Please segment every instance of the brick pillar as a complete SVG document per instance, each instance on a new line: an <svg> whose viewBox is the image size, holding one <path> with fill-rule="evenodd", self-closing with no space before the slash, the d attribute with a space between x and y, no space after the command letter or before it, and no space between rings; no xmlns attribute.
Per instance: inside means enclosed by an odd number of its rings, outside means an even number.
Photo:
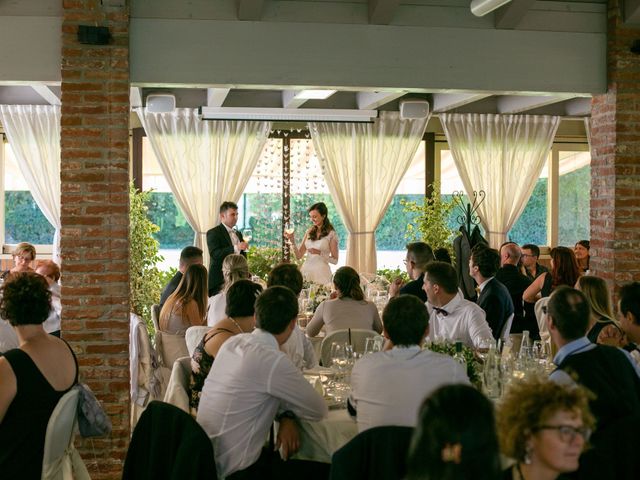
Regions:
<svg viewBox="0 0 640 480"><path fill-rule="evenodd" d="M110 438L83 442L81 453L94 479L120 478L129 437L129 360L128 356L129 306L128 246L129 204L128 190L129 174L129 17L127 8L102 7L100 0L63 0L64 14L62 27L61 170L61 205L62 305L62 336L70 342L78 357L81 377L103 402L113 424L113 432ZM77 39L78 25L108 26L113 37L109 45L83 45Z"/></svg>
<svg viewBox="0 0 640 480"><path fill-rule="evenodd" d="M609 0L608 11L608 92L594 97L592 102L591 149L592 160L591 167L592 182L591 201L591 246L592 258L591 267L595 275L603 277L615 288L632 280L640 281L640 56L629 51L633 40L640 40L640 29L623 25L622 0Z"/></svg>

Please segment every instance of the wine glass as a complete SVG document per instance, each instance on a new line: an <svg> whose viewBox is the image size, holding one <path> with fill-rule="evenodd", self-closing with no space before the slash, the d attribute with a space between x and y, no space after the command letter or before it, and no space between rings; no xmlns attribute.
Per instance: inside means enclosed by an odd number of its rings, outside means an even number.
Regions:
<svg viewBox="0 0 640 480"><path fill-rule="evenodd" d="M244 241L248 243L251 242L252 238L252 229L248 228L244 228L242 232L243 238Z"/></svg>
<svg viewBox="0 0 640 480"><path fill-rule="evenodd" d="M284 227L284 231L286 235L290 235L294 233L295 229L294 224L290 222L286 222Z"/></svg>

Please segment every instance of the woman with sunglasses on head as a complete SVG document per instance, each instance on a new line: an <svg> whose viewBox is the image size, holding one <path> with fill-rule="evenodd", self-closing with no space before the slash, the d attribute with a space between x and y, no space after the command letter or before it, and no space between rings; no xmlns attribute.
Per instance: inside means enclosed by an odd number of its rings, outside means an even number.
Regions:
<svg viewBox="0 0 640 480"><path fill-rule="evenodd" d="M502 453L508 457L517 460L515 464L504 472L503 480L553 480L562 474L578 470L580 456L589 438L594 419L589 410L587 391L579 386L562 385L541 377L536 376L511 385L500 402L497 417L498 434Z"/></svg>

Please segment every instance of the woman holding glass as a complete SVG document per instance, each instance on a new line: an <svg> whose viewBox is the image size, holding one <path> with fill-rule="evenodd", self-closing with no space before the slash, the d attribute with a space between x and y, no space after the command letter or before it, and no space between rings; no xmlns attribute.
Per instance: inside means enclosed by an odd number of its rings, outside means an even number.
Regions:
<svg viewBox="0 0 640 480"><path fill-rule="evenodd" d="M588 394L582 387L562 385L541 377L534 377L512 384L499 404L497 419L498 432L502 453L507 456L516 460L516 464L504 471L503 480L552 480L564 473L572 472L578 469L580 456L589 438L594 421L588 407Z"/></svg>
<svg viewBox="0 0 640 480"><path fill-rule="evenodd" d="M301 268L301 272L306 281L319 284L326 284L331 282L332 274L328 263L337 264L338 258L338 238L334 228L328 218L328 208L322 201L312 205L308 210L310 219L313 225L306 231L299 248L296 244L292 228L285 229L285 237L290 241L293 252L298 260L307 252L307 257Z"/></svg>

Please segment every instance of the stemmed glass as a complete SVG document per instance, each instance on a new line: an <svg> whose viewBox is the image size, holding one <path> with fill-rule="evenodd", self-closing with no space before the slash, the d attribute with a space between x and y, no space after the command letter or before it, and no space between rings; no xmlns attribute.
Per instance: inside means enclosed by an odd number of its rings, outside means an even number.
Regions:
<svg viewBox="0 0 640 480"><path fill-rule="evenodd" d="M243 238L244 241L248 243L251 242L252 238L252 229L248 228L244 228L242 232Z"/></svg>
<svg viewBox="0 0 640 480"><path fill-rule="evenodd" d="M284 227L284 231L286 235L290 235L294 233L295 229L294 224L290 222L286 222Z"/></svg>

